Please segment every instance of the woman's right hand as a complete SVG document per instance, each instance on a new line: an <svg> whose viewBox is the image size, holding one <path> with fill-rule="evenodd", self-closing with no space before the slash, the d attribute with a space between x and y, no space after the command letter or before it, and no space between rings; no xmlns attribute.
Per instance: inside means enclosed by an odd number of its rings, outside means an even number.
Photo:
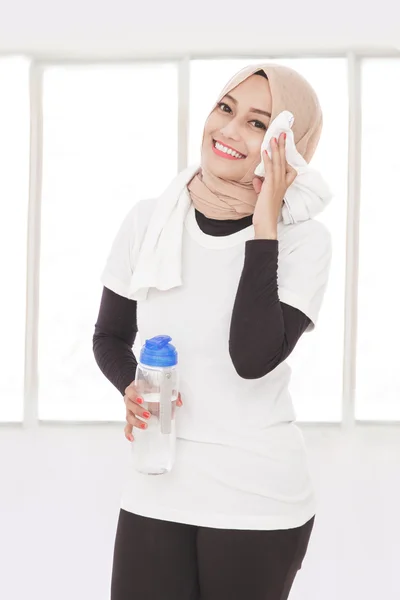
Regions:
<svg viewBox="0 0 400 600"><path fill-rule="evenodd" d="M144 429L148 428L145 421L151 417L150 412L143 407L144 401L137 388L134 381L125 389L124 401L126 406L126 418L127 424L124 429L125 436L131 443L134 439L134 436L132 435L133 427ZM183 405L180 393L178 395L178 399L175 404L179 407ZM145 420L143 421L137 417L139 417Z"/></svg>

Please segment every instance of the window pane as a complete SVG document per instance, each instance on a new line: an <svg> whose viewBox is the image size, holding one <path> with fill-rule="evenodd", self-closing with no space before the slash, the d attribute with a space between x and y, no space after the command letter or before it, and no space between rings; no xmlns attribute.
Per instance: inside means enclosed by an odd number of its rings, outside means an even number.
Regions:
<svg viewBox="0 0 400 600"><path fill-rule="evenodd" d="M356 418L364 420L400 420L400 371L398 367L397 341L400 334L400 320L397 315L400 298L400 289L398 281L398 226L397 219L400 215L398 187L398 174L400 170L400 155L397 141L400 134L400 124L397 117L400 100L400 59L377 59L365 61L362 66L362 166L358 318L356 408ZM376 107L383 97L385 102L385 119Z"/></svg>
<svg viewBox="0 0 400 600"><path fill-rule="evenodd" d="M324 127L319 146L311 164L323 173L334 194L332 202L318 218L328 226L332 234L333 256L330 279L318 325L313 333L304 335L288 361L293 370L291 386L291 392L299 421L341 421L343 335L344 325L345 238L346 233L347 164L348 110L347 67L345 59L321 59L266 60L265 62L274 62L294 68L307 78L317 92L324 114ZM191 82L189 158L191 163L199 160L202 133L204 122L224 84L236 72L247 64L264 62L258 59L253 61L245 60L210 60L194 61L192 65Z"/></svg>
<svg viewBox="0 0 400 600"><path fill-rule="evenodd" d="M140 199L158 195L175 175L177 170L177 70L174 64L52 68L47 69L44 76L44 137L39 338L39 418L47 420L124 420L121 395L99 370L92 353L92 338L100 302L102 287L100 277L113 240L122 221L130 208ZM155 161L156 151L162 158Z"/></svg>
<svg viewBox="0 0 400 600"><path fill-rule="evenodd" d="M0 309L3 316L1 329L3 341L0 347L0 362L2 366L0 381L0 421L14 422L22 420L24 384L26 289L27 225L29 190L29 130L30 126L29 91L29 62L25 59L16 57L0 59L0 165L0 191L2 214L0 221L0 265L2 281L2 292L0 298Z"/></svg>

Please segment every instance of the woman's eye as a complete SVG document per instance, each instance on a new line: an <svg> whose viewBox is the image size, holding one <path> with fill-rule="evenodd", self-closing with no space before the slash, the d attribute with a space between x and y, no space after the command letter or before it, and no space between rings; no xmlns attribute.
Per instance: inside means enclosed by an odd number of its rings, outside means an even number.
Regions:
<svg viewBox="0 0 400 600"><path fill-rule="evenodd" d="M254 123L256 128L258 128L266 130L268 128L264 125L265 124L257 120L255 120L251 122Z"/></svg>
<svg viewBox="0 0 400 600"><path fill-rule="evenodd" d="M231 111L230 107L226 104L222 102L218 104L219 108L224 112L231 112Z"/></svg>

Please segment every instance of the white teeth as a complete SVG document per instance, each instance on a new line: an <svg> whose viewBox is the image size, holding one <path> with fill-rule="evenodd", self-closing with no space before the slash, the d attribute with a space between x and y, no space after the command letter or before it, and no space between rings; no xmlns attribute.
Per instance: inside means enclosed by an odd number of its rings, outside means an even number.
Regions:
<svg viewBox="0 0 400 600"><path fill-rule="evenodd" d="M240 154L235 151L228 148L217 142L215 142L215 146L218 150L230 155L234 156L236 158L243 158L243 155Z"/></svg>

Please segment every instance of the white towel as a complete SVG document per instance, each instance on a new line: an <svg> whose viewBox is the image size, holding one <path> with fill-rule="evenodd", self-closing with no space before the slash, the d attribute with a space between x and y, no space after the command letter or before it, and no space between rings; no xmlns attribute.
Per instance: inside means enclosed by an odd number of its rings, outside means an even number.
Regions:
<svg viewBox="0 0 400 600"><path fill-rule="evenodd" d="M201 166L193 165L180 172L158 199L139 250L134 271L130 283L129 298L139 301L146 300L149 288L153 287L163 291L182 285L181 262L183 227L186 216L191 204L190 197L186 187ZM288 111L284 111L277 116L268 129L261 148L266 148L270 154L269 140L273 137L278 137L281 132L287 132L286 153L288 163L295 168L298 173L295 181L287 191L282 209L282 217L284 224L290 224L310 219L323 210L332 197L327 185L317 171L311 168L296 150L292 131L293 115ZM263 162L254 171L260 176L264 175Z"/></svg>
<svg viewBox="0 0 400 600"><path fill-rule="evenodd" d="M181 272L181 259L183 227L186 216L191 204L190 196L186 187L200 167L197 165L186 168L176 177L158 199L147 228L143 241L139 250L135 268L130 282L129 297L137 301L146 300L149 287L154 287L160 290L167 290L182 285Z"/></svg>
<svg viewBox="0 0 400 600"><path fill-rule="evenodd" d="M271 158L270 141L272 137L279 139L280 134L284 132L287 134L286 145L286 160L297 172L297 176L294 182L288 189L285 196L282 211L283 223L290 224L311 219L323 210L332 198L331 191L319 172L311 168L297 150L295 145L293 132L291 128L294 122L294 115L289 111L282 111L274 120L268 128L261 147L261 161L263 151L266 150ZM265 176L263 160L255 170L255 174L261 177Z"/></svg>

